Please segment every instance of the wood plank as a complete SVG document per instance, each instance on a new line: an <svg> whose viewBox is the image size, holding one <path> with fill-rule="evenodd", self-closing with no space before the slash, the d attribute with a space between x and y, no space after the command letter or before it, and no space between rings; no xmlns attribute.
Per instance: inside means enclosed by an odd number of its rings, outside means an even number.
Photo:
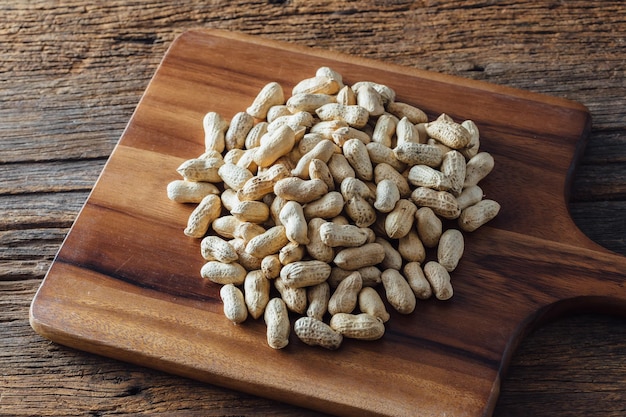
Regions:
<svg viewBox="0 0 626 417"><path fill-rule="evenodd" d="M607 253L585 237L571 222L564 195L569 167L579 156L580 142L588 135L588 113L580 104L546 96L389 65L223 33L195 32L188 32L171 47L33 303L31 321L37 331L59 343L299 405L340 414L364 413L374 415L411 414L417 407L424 416L444 412L480 415L493 411L502 373L525 327L555 315L590 308L617 313L625 310L622 282L624 258ZM403 89L397 99L418 105L434 116L440 112L475 120L484 135L480 145L494 154L499 167L484 185L487 195L503 203L503 213L491 225L472 235L471 248L458 272L457 294L450 305L427 302L417 307L421 323L394 315L384 340L371 344L346 343L339 352L308 350L295 340L284 356L272 351L261 363L245 348L263 339L263 325L257 321L234 329L222 316L216 286L203 286L198 275L197 245L180 233L190 209L167 201L162 191L168 174L164 170L202 152L203 140L197 127L205 111L216 110L228 117L246 106L263 84L276 79L288 88L301 78L305 67L311 72L326 64L347 75L347 82L373 77L389 86L416 86L420 90ZM373 382L379 374L390 376L385 386ZM281 62L281 72L267 65L268 59ZM213 101L207 100L227 96L228 100ZM483 297L489 292L503 297Z"/></svg>

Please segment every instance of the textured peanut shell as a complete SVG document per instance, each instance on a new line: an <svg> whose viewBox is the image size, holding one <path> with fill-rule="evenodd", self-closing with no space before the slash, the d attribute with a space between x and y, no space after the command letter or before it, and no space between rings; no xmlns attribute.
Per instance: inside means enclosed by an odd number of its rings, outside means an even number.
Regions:
<svg viewBox="0 0 626 417"><path fill-rule="evenodd" d="M214 183L221 182L221 178L218 174L219 167L224 164L223 158L196 158L194 159L186 160L177 168L177 172L187 181L198 182L205 182Z"/></svg>
<svg viewBox="0 0 626 417"><path fill-rule="evenodd" d="M220 294L223 304L223 310L225 317L235 324L243 323L248 317L248 310L245 303L244 296L240 289L232 284L226 284L221 287Z"/></svg>
<svg viewBox="0 0 626 417"><path fill-rule="evenodd" d="M378 340L384 335L385 329L384 323L378 318L366 313L357 314L341 313L333 315L330 321L330 327L341 334L345 337L363 340Z"/></svg>
<svg viewBox="0 0 626 417"><path fill-rule="evenodd" d="M368 151L365 144L360 139L348 139L343 146L343 151L344 155L354 170L358 178L365 181L371 181L373 178L373 168Z"/></svg>
<svg viewBox="0 0 626 417"><path fill-rule="evenodd" d="M207 261L202 267L200 272L202 277L211 281L217 284L223 284L221 285L229 284L240 285L244 282L247 271L238 263L234 262L228 263L224 263L216 261Z"/></svg>
<svg viewBox="0 0 626 417"><path fill-rule="evenodd" d="M455 219L459 217L460 212L456 198L451 193L444 191L438 191L425 187L417 187L411 194L411 200L418 206L423 206L431 208L436 214L446 219Z"/></svg>
<svg viewBox="0 0 626 417"><path fill-rule="evenodd" d="M405 236L401 237L398 241L398 251L406 262L423 262L426 256L426 252L424 246L419 237L415 228L412 228Z"/></svg>
<svg viewBox="0 0 626 417"><path fill-rule="evenodd" d="M463 231L472 232L491 220L496 217L499 212L501 207L500 204L493 200L485 199L473 205L464 209L459 217L458 222L459 226Z"/></svg>
<svg viewBox="0 0 626 417"><path fill-rule="evenodd" d="M284 93L281 85L276 82L270 82L261 89L251 104L246 110L246 112L255 118L260 119L265 119L268 111L272 106L284 104L285 102Z"/></svg>
<svg viewBox="0 0 626 417"><path fill-rule="evenodd" d="M387 236L392 239L399 239L407 235L413 227L415 212L418 210L414 203L407 199L400 199L392 211L386 216L384 225Z"/></svg>
<svg viewBox="0 0 626 417"><path fill-rule="evenodd" d="M338 252L334 259L334 263L340 268L348 270L356 270L363 267L379 264L384 258L384 248L379 243L368 243L360 247L344 249Z"/></svg>
<svg viewBox="0 0 626 417"><path fill-rule="evenodd" d="M279 293L281 298L284 302L288 310L300 314L305 314L307 307L307 299L306 288L303 287L297 288L285 285L284 281L279 276L274 282L274 286Z"/></svg>
<svg viewBox="0 0 626 417"><path fill-rule="evenodd" d="M278 196L286 200L294 201L305 204L318 199L328 192L328 188L324 181L317 179L306 180L296 177L288 177L277 181L274 187L274 193Z"/></svg>
<svg viewBox="0 0 626 417"><path fill-rule="evenodd" d="M285 227L281 225L282 226L275 226L269 229L264 233L253 238L247 243L245 251L251 255L261 259L268 255L277 254L281 248L288 243L288 239L286 235Z"/></svg>
<svg viewBox="0 0 626 417"><path fill-rule="evenodd" d="M450 275L446 269L436 261L431 261L426 263L423 269L425 276L429 282L436 298L440 300L449 300L453 295L453 290L450 279Z"/></svg>
<svg viewBox="0 0 626 417"><path fill-rule="evenodd" d="M291 326L287 309L285 302L279 298L272 298L267 305L264 314L264 318L267 328L266 330L267 342L270 347L274 349L281 349L287 346L289 342L289 337Z"/></svg>
<svg viewBox="0 0 626 417"><path fill-rule="evenodd" d="M309 219L308 229L309 244L306 245L308 255L314 259L328 263L332 261L335 255L333 248L325 244L322 240L320 233L321 226L328 222L321 218L315 218Z"/></svg>
<svg viewBox="0 0 626 417"><path fill-rule="evenodd" d="M244 281L244 299L249 313L254 319L258 319L264 312L267 304L270 298L270 282L264 275L261 270L254 270L249 272L248 273Z"/></svg>
<svg viewBox="0 0 626 417"><path fill-rule="evenodd" d="M430 284L426 278L420 263L418 262L408 262L403 269L404 275L417 299L429 299L432 295L432 289Z"/></svg>
<svg viewBox="0 0 626 417"><path fill-rule="evenodd" d="M430 207L420 207L415 214L417 232L420 239L425 247L432 248L436 247L438 244L443 231L443 225L441 220Z"/></svg>
<svg viewBox="0 0 626 417"><path fill-rule="evenodd" d="M327 263L315 260L311 260L309 261L299 261L284 265L280 272L280 278L285 285L294 288L298 288L316 285L325 281L329 276L331 272L331 266Z"/></svg>
<svg viewBox="0 0 626 417"><path fill-rule="evenodd" d="M219 190L216 185L208 182L197 182L181 180L174 180L167 185L167 195L170 200L179 203L198 203L206 196L210 194L219 194Z"/></svg>
<svg viewBox="0 0 626 417"><path fill-rule="evenodd" d="M358 304L360 312L366 313L378 318L384 322L388 321L390 317L389 313L387 311L384 303L378 292L373 287L363 287L358 295Z"/></svg>
<svg viewBox="0 0 626 417"><path fill-rule="evenodd" d="M467 147L471 138L470 133L460 124L452 121L446 118L437 118L439 119L425 125L426 131L429 136L437 140L447 146L453 149L461 149Z"/></svg>
<svg viewBox="0 0 626 417"><path fill-rule="evenodd" d="M356 247L361 246L367 242L369 235L366 229L350 224L344 225L340 225L330 222L326 222L322 224L321 223L319 232L322 242L329 247Z"/></svg>
<svg viewBox="0 0 626 417"><path fill-rule="evenodd" d="M330 297L330 285L325 281L316 285L308 287L306 291L308 304L306 313L308 317L315 318L319 320L323 320L324 315L328 312L328 304Z"/></svg>
<svg viewBox="0 0 626 417"><path fill-rule="evenodd" d="M217 236L207 236L202 239L200 247L201 247L201 254L204 259L208 261L216 261L224 263L237 262L238 256L234 248L229 243Z"/></svg>
<svg viewBox="0 0 626 417"><path fill-rule="evenodd" d="M416 306L416 297L404 276L398 271L394 269L389 269L382 272L382 282L384 287L387 300L392 307L398 312L402 314L409 314L413 312Z"/></svg>
<svg viewBox="0 0 626 417"><path fill-rule="evenodd" d="M358 295L362 287L362 279L359 272L355 271L339 283L339 284L331 296L328 303L328 312L332 315L339 313L351 313L356 307L358 300Z"/></svg>
<svg viewBox="0 0 626 417"><path fill-rule="evenodd" d="M449 272L451 272L455 270L464 252L464 240L463 235L458 229L449 229L442 233L437 250L437 258L439 263Z"/></svg>
<svg viewBox="0 0 626 417"><path fill-rule="evenodd" d="M327 324L317 318L309 317L301 317L294 322L294 332L299 339L306 344L312 346L319 346L331 350L335 350L339 348L343 340L341 333L335 331Z"/></svg>
<svg viewBox="0 0 626 417"><path fill-rule="evenodd" d="M206 234L212 222L219 217L221 210L221 200L217 195L209 194L201 200L201 201L191 213L188 219L187 226L184 230L184 234L190 237L201 238Z"/></svg>

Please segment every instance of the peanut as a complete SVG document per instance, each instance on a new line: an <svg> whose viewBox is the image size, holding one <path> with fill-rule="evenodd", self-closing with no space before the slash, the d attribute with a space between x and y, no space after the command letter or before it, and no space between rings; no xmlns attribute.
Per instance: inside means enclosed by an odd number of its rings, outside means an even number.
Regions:
<svg viewBox="0 0 626 417"><path fill-rule="evenodd" d="M260 201L241 201L232 207L230 211L233 216L242 222L263 223L268 220L270 212L269 207L264 203Z"/></svg>
<svg viewBox="0 0 626 417"><path fill-rule="evenodd" d="M247 135L254 125L254 118L246 112L238 112L233 118L230 123L229 127L225 133L225 146L227 150L232 149L243 149Z"/></svg>
<svg viewBox="0 0 626 417"><path fill-rule="evenodd" d="M367 132L348 126L338 128L335 132L332 133L332 138L335 143L340 147L344 145L347 140L353 139L357 139L365 144L369 144L371 142L371 138Z"/></svg>
<svg viewBox="0 0 626 417"><path fill-rule="evenodd" d="M446 219L456 219L460 214L457 202L453 195L445 191L437 191L424 187L417 187L411 194L412 201L419 206L428 207L432 209L436 214Z"/></svg>
<svg viewBox="0 0 626 417"><path fill-rule="evenodd" d="M276 82L271 82L264 86L255 98L251 106L246 109L246 112L256 119L264 119L267 115L268 110L273 106L276 105L284 104L284 95L283 90L280 84Z"/></svg>
<svg viewBox="0 0 626 417"><path fill-rule="evenodd" d="M187 226L184 231L184 234L190 237L201 238L206 234L211 224L219 215L221 211L221 201L219 197L213 194L209 194L201 200L197 207L193 210L188 219Z"/></svg>
<svg viewBox="0 0 626 417"><path fill-rule="evenodd" d="M400 199L400 192L395 182L386 178L385 180L378 182L376 192L376 199L374 203L374 207L381 213L388 213L392 211Z"/></svg>
<svg viewBox="0 0 626 417"><path fill-rule="evenodd" d="M402 117L399 121L396 126L396 142L397 146L406 143L419 143L420 137L416 127L413 123L411 123L407 117Z"/></svg>
<svg viewBox="0 0 626 417"><path fill-rule="evenodd" d="M441 163L443 159L443 153L440 148L434 145L410 142L406 142L398 145L394 148L394 152L398 160L405 163L410 166L422 164L432 167L438 167Z"/></svg>
<svg viewBox="0 0 626 417"><path fill-rule="evenodd" d="M277 181L274 187L274 193L278 196L286 200L295 201L302 204L305 204L318 199L328 192L328 188L324 182L324 181L318 179L306 180L296 177L288 177Z"/></svg>
<svg viewBox="0 0 626 417"><path fill-rule="evenodd" d="M395 154L391 148L380 143L376 142L371 142L366 144L366 148L368 152L370 161L376 165L381 163L385 163L391 165L395 169L400 172L404 171L406 165L397 159Z"/></svg>
<svg viewBox="0 0 626 417"><path fill-rule="evenodd" d="M330 95L335 94L341 89L341 85L336 78L325 75L314 76L314 77L302 80L292 89L292 96L305 93L312 94L316 93L319 94L328 94Z"/></svg>
<svg viewBox="0 0 626 417"><path fill-rule="evenodd" d="M362 83L364 84L359 85L357 89L354 90L356 94L356 100L358 105L366 109L371 116L378 116L382 115L385 111L383 100L383 98L379 92L370 84Z"/></svg>
<svg viewBox="0 0 626 417"><path fill-rule="evenodd" d="M441 220L430 207L420 207L415 214L418 235L424 246L431 248L436 247L438 244L443 231L443 225Z"/></svg>
<svg viewBox="0 0 626 417"><path fill-rule="evenodd" d="M350 275L340 282L331 296L328 303L328 312L332 315L339 313L351 313L356 307L358 300L358 295L362 287L362 279L359 271L354 271Z"/></svg>
<svg viewBox="0 0 626 417"><path fill-rule="evenodd" d="M216 112L208 112L203 118L203 126L205 137L204 136L205 149L207 152L213 150L220 153L224 151L225 147L225 133L228 127L228 123Z"/></svg>
<svg viewBox="0 0 626 417"><path fill-rule="evenodd" d="M253 175L249 170L231 163L224 163L218 170L218 174L224 183L226 185L236 191L240 190L243 186Z"/></svg>
<svg viewBox="0 0 626 417"><path fill-rule="evenodd" d="M307 296L305 287L293 287L286 285L284 281L280 277L274 280L274 285L277 291L278 291L288 310L300 314L305 314L307 307Z"/></svg>
<svg viewBox="0 0 626 417"><path fill-rule="evenodd" d="M254 270L249 272L248 273L244 281L244 299L249 313L254 319L258 319L264 312L266 306L270 298L270 282L263 274L262 270Z"/></svg>
<svg viewBox="0 0 626 417"><path fill-rule="evenodd" d="M309 166L309 179L321 179L327 185L329 192L334 191L335 187L335 183L329 168L327 164L323 161L319 159L313 159Z"/></svg>
<svg viewBox="0 0 626 417"><path fill-rule="evenodd" d="M292 128L286 125L283 125L272 131L269 131L269 125L268 128L268 132L260 138L260 146L255 148L254 161L259 167L267 167L269 166L282 156L287 155L294 147L296 139L296 133Z"/></svg>
<svg viewBox="0 0 626 417"><path fill-rule="evenodd" d="M185 181L198 182L205 182L216 183L221 181L221 178L218 174L219 167L224 164L224 160L221 158L194 158L196 159L191 159L184 162L177 168L177 172L182 176Z"/></svg>
<svg viewBox="0 0 626 417"><path fill-rule="evenodd" d="M380 265L383 269L392 269L401 270L403 261L402 256L398 250L387 240L381 237L376 237L375 242L381 244L384 250L384 256L383 260Z"/></svg>
<svg viewBox="0 0 626 417"><path fill-rule="evenodd" d="M399 119L406 117L411 123L415 124L420 123L424 123L428 121L427 115L420 109L407 103L395 102L391 101L387 106L388 111Z"/></svg>
<svg viewBox="0 0 626 417"><path fill-rule="evenodd" d="M334 263L339 267L348 270L357 270L357 269L378 264L384 259L384 250L381 244L375 243L368 243L359 247L353 248L345 248L338 252L334 259Z"/></svg>
<svg viewBox="0 0 626 417"><path fill-rule="evenodd" d="M474 156L467 162L466 171L463 187L465 188L476 185L490 173L494 167L494 159L488 152L480 152Z"/></svg>
<svg viewBox="0 0 626 417"><path fill-rule="evenodd" d="M274 279L278 277L283 266L277 253L272 255L268 255L263 258L261 264L261 270L264 275L267 279Z"/></svg>
<svg viewBox="0 0 626 417"><path fill-rule="evenodd" d="M450 191L457 197L462 191L466 175L466 164L465 159L461 153L455 150L452 150L444 154L441 166L440 168L442 173L449 181L450 186L449 187Z"/></svg>
<svg viewBox="0 0 626 417"><path fill-rule="evenodd" d="M453 296L453 290L451 285L450 276L446 269L436 261L429 261L424 267L423 269L425 276L429 282L434 293L437 299L442 300L447 300Z"/></svg>
<svg viewBox="0 0 626 417"><path fill-rule="evenodd" d="M294 332L300 340L308 345L315 346L319 346L331 350L335 350L339 348L343 340L341 333L335 331L330 326L319 319L311 317L301 317L294 322Z"/></svg>
<svg viewBox="0 0 626 417"><path fill-rule="evenodd" d="M404 267L403 271L408 283L416 297L416 298L425 300L432 296L432 289L430 284L425 275L419 262L408 262Z"/></svg>
<svg viewBox="0 0 626 417"><path fill-rule="evenodd" d="M408 262L420 262L424 261L426 254L425 248L418 235L417 231L413 227L407 234L399 239L398 244L398 251L401 255L404 260Z"/></svg>
<svg viewBox="0 0 626 417"><path fill-rule="evenodd" d="M217 261L209 261L203 265L201 269L201 276L206 279L218 284L229 284L240 285L244 282L246 274L246 270L238 263L233 262L229 263L224 263Z"/></svg>
<svg viewBox="0 0 626 417"><path fill-rule="evenodd" d="M329 264L321 261L314 260L312 261L299 261L284 265L280 272L280 278L285 285L294 288L301 288L316 285L326 281L331 272L331 268Z"/></svg>
<svg viewBox="0 0 626 417"><path fill-rule="evenodd" d="M280 211L279 218L285 229L285 233L289 241L300 244L305 245L309 243L308 232L308 228L303 209L299 203L295 201L287 201Z"/></svg>
<svg viewBox="0 0 626 417"><path fill-rule="evenodd" d="M299 244L295 242L291 242L281 248L279 252L279 260L283 266L285 265L302 260L305 254L305 246Z"/></svg>
<svg viewBox="0 0 626 417"><path fill-rule="evenodd" d="M469 145L471 138L470 134L465 127L446 118L441 117L436 120L425 125L426 131L429 136L449 147L453 149L463 149Z"/></svg>
<svg viewBox="0 0 626 417"><path fill-rule="evenodd" d="M174 180L167 185L167 192L168 198L173 201L179 203L197 203L201 202L203 198L210 194L219 194L219 189L214 184L207 182L197 182L181 180Z"/></svg>
<svg viewBox="0 0 626 417"><path fill-rule="evenodd" d="M369 314L380 319L384 323L388 321L390 317L389 313L387 311L384 303L378 292L373 287L363 287L358 295L358 305L361 312Z"/></svg>
<svg viewBox="0 0 626 417"><path fill-rule="evenodd" d="M320 225L319 233L322 241L324 244L330 247L359 247L365 244L369 237L369 233L363 228L350 224L344 225L340 225L330 222L326 222Z"/></svg>
<svg viewBox="0 0 626 417"><path fill-rule="evenodd" d="M392 307L399 313L404 314L409 314L413 312L416 306L416 297L404 276L398 271L394 269L389 269L382 272L382 282L384 287L387 300Z"/></svg>
<svg viewBox="0 0 626 417"><path fill-rule="evenodd" d="M378 119L375 126L374 131L372 135L372 141L380 144L390 148L392 147L392 138L396 131L396 127L399 120L396 117L389 114L382 114Z"/></svg>
<svg viewBox="0 0 626 417"><path fill-rule="evenodd" d="M330 297L330 286L327 281L315 285L307 288L307 294L308 306L306 314L309 317L315 318L319 320L323 320L324 316L328 310L328 304Z"/></svg>
<svg viewBox="0 0 626 417"><path fill-rule="evenodd" d="M226 241L216 236L205 236L201 242L201 254L204 259L208 261L218 261L224 263L237 262L238 256L233 247Z"/></svg>
<svg viewBox="0 0 626 417"><path fill-rule="evenodd" d="M393 239L399 239L407 235L412 228L413 228L414 218L417 208L410 200L404 199L400 199L392 211L386 216L384 225L387 236Z"/></svg>
<svg viewBox="0 0 626 417"><path fill-rule="evenodd" d="M343 146L343 151L346 158L354 170L358 178L364 181L371 181L373 178L373 168L366 145L360 139L348 139Z"/></svg>
<svg viewBox="0 0 626 417"><path fill-rule="evenodd" d="M384 324L381 319L366 313L357 314L343 313L338 313L333 315L330 321L330 327L345 337L363 340L378 340L384 335L385 329Z"/></svg>
<svg viewBox="0 0 626 417"><path fill-rule="evenodd" d="M343 195L336 191L331 191L318 199L306 204L303 208L303 211L305 218L309 218L318 217L328 219L338 216L343 211L344 203Z"/></svg>
<svg viewBox="0 0 626 417"><path fill-rule="evenodd" d="M464 241L462 233L456 229L447 229L441 236L438 247L437 254L438 261L448 272L452 272L457 266L462 256L464 249Z"/></svg>
<svg viewBox="0 0 626 417"><path fill-rule="evenodd" d="M281 349L287 346L289 342L289 336L291 327L287 308L285 302L279 298L272 298L267 305L264 314L264 318L267 328L266 332L268 345L274 349Z"/></svg>
<svg viewBox="0 0 626 417"><path fill-rule="evenodd" d="M360 128L364 127L368 121L369 115L368 111L363 107L356 105L344 105L337 103L328 103L316 109L317 116L323 121L337 120L342 121L353 127Z"/></svg>
<svg viewBox="0 0 626 417"><path fill-rule="evenodd" d="M443 191L451 190L452 186L451 178L443 172L430 167L426 165L415 165L410 168L407 179L412 185L419 187L425 187L436 190ZM465 163L463 159L463 167Z"/></svg>
<svg viewBox="0 0 626 417"><path fill-rule="evenodd" d="M497 215L500 210L500 204L493 200L488 199L484 199L473 205L464 209L461 213L458 220L459 226L463 231L472 232L491 220Z"/></svg>
<svg viewBox="0 0 626 417"><path fill-rule="evenodd" d="M265 232L251 239L246 246L245 251L251 255L261 259L268 255L277 254L282 247L286 245L289 241L287 237L285 227L281 225L282 226L275 226L269 229Z"/></svg>
<svg viewBox="0 0 626 417"><path fill-rule="evenodd" d="M308 224L308 231L309 243L306 247L307 254L314 259L328 263L332 261L335 255L333 248L325 244L322 239L320 231L322 226L328 222L321 218L317 217L311 219Z"/></svg>
<svg viewBox="0 0 626 417"><path fill-rule="evenodd" d="M246 251L247 243L244 239L238 238L231 239L228 243L236 250L238 257L238 262L244 269L248 271L253 270L260 269L262 260L262 258L256 257L247 252Z"/></svg>
<svg viewBox="0 0 626 417"><path fill-rule="evenodd" d="M225 317L236 324L242 323L247 319L248 313L243 294L240 289L232 284L224 284L220 290L220 296L223 302L223 309Z"/></svg>
<svg viewBox="0 0 626 417"><path fill-rule="evenodd" d="M478 185L474 185L464 188L462 192L456 197L458 206L461 211L466 208L477 203L482 200L483 196L483 191Z"/></svg>

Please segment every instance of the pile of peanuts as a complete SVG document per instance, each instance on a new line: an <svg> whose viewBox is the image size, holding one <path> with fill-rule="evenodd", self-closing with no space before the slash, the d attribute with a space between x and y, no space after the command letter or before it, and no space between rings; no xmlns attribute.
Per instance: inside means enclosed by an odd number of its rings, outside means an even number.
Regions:
<svg viewBox="0 0 626 417"><path fill-rule="evenodd" d="M183 233L200 240L201 255L206 261L200 272L202 277L221 286L220 293L226 318L237 324L263 316L267 330L267 344L276 350L287 346L292 330L305 344L338 349L344 337L375 341L384 335L389 306L402 315L413 313L418 299L448 300L453 294L450 273L455 270L464 251L464 232L471 232L495 217L501 208L496 201L485 199L478 183L493 169L494 161L490 153L479 151L479 131L471 119L458 123L444 113L432 121L417 107L397 101L394 89L368 80L345 86L342 76L328 67L320 67L314 76L297 83L287 101L282 86L274 81L264 86L247 110L237 113L229 122L213 111L203 118L206 152L184 163L176 170L184 179L172 181L167 188L170 201L196 204Z"/></svg>

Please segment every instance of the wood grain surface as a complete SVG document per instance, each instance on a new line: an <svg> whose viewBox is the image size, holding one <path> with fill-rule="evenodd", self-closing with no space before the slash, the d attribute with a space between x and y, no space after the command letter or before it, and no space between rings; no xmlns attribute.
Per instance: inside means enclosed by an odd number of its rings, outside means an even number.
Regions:
<svg viewBox="0 0 626 417"><path fill-rule="evenodd" d="M64 348L41 339L28 327L28 306L49 264L115 144L167 47L178 33L193 27L218 27L374 58L399 64L503 84L580 101L591 110L593 125L590 140L573 182L570 209L576 224L591 238L619 254L624 251L624 50L625 16L620 2L517 2L500 5L472 2L438 4L406 2L368 3L338 2L310 5L297 2L205 4L180 2L175 7L166 3L146 2L138 6L112 1L105 7L90 7L78 2L4 3L2 24L2 124L0 192L2 254L0 269L2 292L2 392L0 412L4 415L61 415L152 414L167 413L213 415L307 415L303 410ZM585 314L545 326L523 341L514 358L494 415L624 415L624 321L620 318Z"/></svg>

